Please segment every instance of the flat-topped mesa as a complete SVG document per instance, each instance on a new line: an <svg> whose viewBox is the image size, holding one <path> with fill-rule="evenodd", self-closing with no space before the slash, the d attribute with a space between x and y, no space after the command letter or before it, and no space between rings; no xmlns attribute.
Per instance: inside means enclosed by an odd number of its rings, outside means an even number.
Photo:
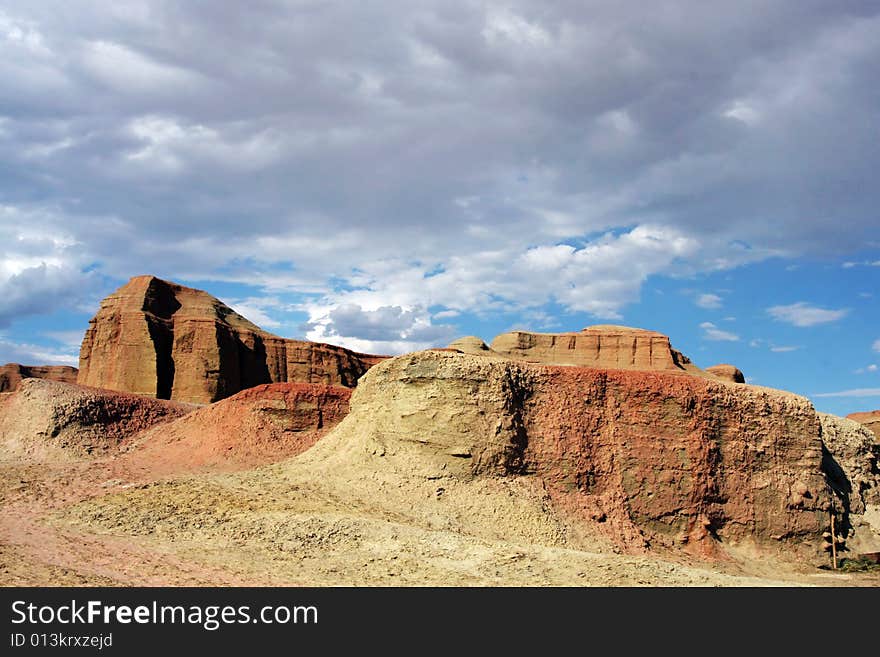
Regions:
<svg viewBox="0 0 880 657"><path fill-rule="evenodd" d="M607 325L589 326L579 332L549 334L515 331L499 335L491 343L491 349L498 354L517 360L550 365L565 365L611 369L648 370L700 373L687 357L672 348L668 337L657 332L635 328Z"/></svg>
<svg viewBox="0 0 880 657"><path fill-rule="evenodd" d="M103 300L84 337L80 355L79 384L193 403L210 403L260 384L283 382L318 383L353 387L366 370L385 357L360 354L337 346L282 338L264 331L208 293L149 276L138 276Z"/></svg>
<svg viewBox="0 0 880 657"><path fill-rule="evenodd" d="M77 377L77 369L70 366L27 366L16 363L9 363L0 367L0 393L14 391L19 388L23 379L34 378L70 383L76 383Z"/></svg>

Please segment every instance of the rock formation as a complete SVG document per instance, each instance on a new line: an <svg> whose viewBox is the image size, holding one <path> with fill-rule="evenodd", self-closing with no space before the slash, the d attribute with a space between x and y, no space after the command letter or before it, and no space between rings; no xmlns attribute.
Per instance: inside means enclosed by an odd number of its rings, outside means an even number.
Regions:
<svg viewBox="0 0 880 657"><path fill-rule="evenodd" d="M9 363L0 367L0 392L11 392L18 389L23 379L34 378L71 383L76 383L78 369L68 366L27 366L14 363Z"/></svg>
<svg viewBox="0 0 880 657"><path fill-rule="evenodd" d="M73 456L104 453L155 424L172 420L192 410L191 406L168 401L149 399L141 396L91 389L78 385L31 378L23 380L19 388L0 403L0 448L7 452L28 454L39 457L49 454Z"/></svg>
<svg viewBox="0 0 880 657"><path fill-rule="evenodd" d="M733 365L725 364L719 364L705 369L706 372L721 379L734 383L745 383L745 378L743 372Z"/></svg>
<svg viewBox="0 0 880 657"><path fill-rule="evenodd" d="M193 403L210 403L256 385L279 382L317 383L353 387L364 372L383 357L360 354L337 346L281 338L262 330L207 293L149 276L136 277L104 300L85 334L81 350L79 384Z"/></svg>
<svg viewBox="0 0 880 657"><path fill-rule="evenodd" d="M449 344L447 348L465 353L477 354L481 355L490 350L483 340L474 336L464 336L466 337L459 338Z"/></svg>
<svg viewBox="0 0 880 657"><path fill-rule="evenodd" d="M880 444L873 433L856 421L819 412L824 447L823 466L832 489L848 512L848 526L842 527L842 535L847 538L846 547L853 552L880 552Z"/></svg>
<svg viewBox="0 0 880 657"><path fill-rule="evenodd" d="M470 481L487 475L532 480L548 491L554 507L597 527L622 548L640 550L652 546L680 547L710 556L727 544L746 543L776 546L819 563L825 561L821 540L833 510L843 528L857 509L846 507L827 481L820 418L807 399L785 392L723 382L700 376L681 376L672 371L645 372L531 364L487 353L480 356L445 350L433 350L396 357L369 370L353 394L351 414L329 435L304 456L310 468L394 471L450 489L444 481ZM546 346L545 354L554 354L552 340L533 340Z"/></svg>
<svg viewBox="0 0 880 657"><path fill-rule="evenodd" d="M204 467L215 469L230 470L272 462L303 452L339 423L348 413L351 388L319 384L277 383L253 387L221 401L199 409L181 418L142 433L131 446L131 463L142 465L151 472L173 472Z"/></svg>
<svg viewBox="0 0 880 657"><path fill-rule="evenodd" d="M880 410L874 410L876 411L853 413L847 416L848 419L858 422L873 432L877 439L880 440Z"/></svg>
<svg viewBox="0 0 880 657"><path fill-rule="evenodd" d="M620 326L599 325L586 328L579 332L549 334L515 331L499 335L490 344L492 351L512 359L543 364L619 369L648 370L696 374L701 373L687 357L672 348L668 337L657 332Z"/></svg>

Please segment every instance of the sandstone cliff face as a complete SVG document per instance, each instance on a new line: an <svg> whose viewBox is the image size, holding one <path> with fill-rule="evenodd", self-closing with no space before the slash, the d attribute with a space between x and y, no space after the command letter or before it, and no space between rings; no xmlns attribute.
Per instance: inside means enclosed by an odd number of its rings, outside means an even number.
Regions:
<svg viewBox="0 0 880 657"><path fill-rule="evenodd" d="M654 331L618 326L599 325L586 328L579 332L549 334L515 331L497 336L490 345L492 351L512 359L541 364L623 369L664 371L696 374L700 371L682 354L672 348L668 337Z"/></svg>
<svg viewBox="0 0 880 657"><path fill-rule="evenodd" d="M105 299L85 334L80 355L79 384L195 403L210 403L256 385L278 382L318 383L353 387L363 373L383 357L360 354L336 346L284 339L262 330L205 292L167 282L151 276L137 277Z"/></svg>
<svg viewBox="0 0 880 657"><path fill-rule="evenodd" d="M488 475L540 481L556 508L595 526L624 549L642 550L650 546L675 546L710 555L729 543L752 543L775 546L817 561L824 559L821 534L829 527L831 509L842 518L848 513L829 485L823 467L822 431L819 417L807 399L784 392L670 373L545 366L520 362L489 354L481 356L437 350L406 355L381 363L367 373L353 394L351 414L331 434L305 455L327 469L358 467L396 471L421 480L471 480Z"/></svg>
<svg viewBox="0 0 880 657"><path fill-rule="evenodd" d="M189 405L87 388L78 385L37 379L25 379L18 390L0 402L0 449L8 453L60 457L100 454L116 447L136 434L156 424L174 419L192 410Z"/></svg>
<svg viewBox="0 0 880 657"><path fill-rule="evenodd" d="M76 383L78 370L69 366L26 366L15 363L9 363L0 367L0 392L11 392L18 389L23 379L34 378L71 383Z"/></svg>

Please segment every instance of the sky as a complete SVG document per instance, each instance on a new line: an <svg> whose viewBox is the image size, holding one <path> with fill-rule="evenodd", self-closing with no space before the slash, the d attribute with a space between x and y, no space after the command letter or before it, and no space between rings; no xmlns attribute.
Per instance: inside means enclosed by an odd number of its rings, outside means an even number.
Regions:
<svg viewBox="0 0 880 657"><path fill-rule="evenodd" d="M388 0L356 3L319 0L228 2L5 0L0 8L0 362L76 364L82 334L101 299L134 275L151 274L210 291L267 331L391 355L448 343L460 335L490 338L505 330L570 331L601 322L661 330L702 368L725 361L741 367L750 382L807 395L819 410L841 414L880 407L880 5L874 2L796 0L707 2Z"/></svg>

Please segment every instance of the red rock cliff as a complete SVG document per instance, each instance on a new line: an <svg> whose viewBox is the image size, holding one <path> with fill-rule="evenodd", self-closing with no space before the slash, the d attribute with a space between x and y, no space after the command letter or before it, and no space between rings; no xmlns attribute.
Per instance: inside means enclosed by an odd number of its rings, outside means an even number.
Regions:
<svg viewBox="0 0 880 657"><path fill-rule="evenodd" d="M136 277L105 299L85 334L81 350L78 384L196 403L210 403L256 385L280 382L318 383L353 387L364 372L383 357L360 354L337 346L285 339L264 331L206 292L182 286L150 276Z"/></svg>
<svg viewBox="0 0 880 657"><path fill-rule="evenodd" d="M15 363L9 363L0 367L0 392L11 392L17 390L20 386L22 379L33 378L43 379L68 383L76 383L77 377L77 369L69 366L26 366Z"/></svg>

